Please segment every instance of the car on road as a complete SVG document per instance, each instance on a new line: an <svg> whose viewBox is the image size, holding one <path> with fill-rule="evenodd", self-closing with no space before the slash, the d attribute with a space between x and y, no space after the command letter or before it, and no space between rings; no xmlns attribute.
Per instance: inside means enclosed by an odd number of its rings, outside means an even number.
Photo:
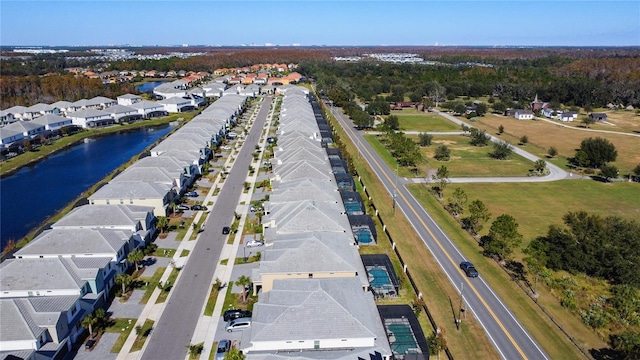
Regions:
<svg viewBox="0 0 640 360"><path fill-rule="evenodd" d="M245 246L248 247L257 247L265 245L263 244L265 243L259 240L253 239L247 242Z"/></svg>
<svg viewBox="0 0 640 360"><path fill-rule="evenodd" d="M226 324L225 329L228 332L232 332L238 330L243 330L249 328L251 325L251 318L249 317L242 317L244 318L239 318L231 321Z"/></svg>
<svg viewBox="0 0 640 360"><path fill-rule="evenodd" d="M190 207L186 205L180 204L181 205L177 205L176 208L178 210L185 211L190 210Z"/></svg>
<svg viewBox="0 0 640 360"><path fill-rule="evenodd" d="M85 350L91 350L96 343L96 340L92 339L89 339L85 344Z"/></svg>
<svg viewBox="0 0 640 360"><path fill-rule="evenodd" d="M195 191L189 191L191 192L187 192L185 195L189 197L197 197L198 195L199 194Z"/></svg>
<svg viewBox="0 0 640 360"><path fill-rule="evenodd" d="M206 211L209 209L205 206L201 205L193 205L192 207L191 205L191 210L200 211Z"/></svg>
<svg viewBox="0 0 640 360"><path fill-rule="evenodd" d="M468 277L478 277L479 274L473 264L467 261L464 261L460 263L460 267L465 273Z"/></svg>
<svg viewBox="0 0 640 360"><path fill-rule="evenodd" d="M224 226L222 229L222 234L225 235L229 234L230 232L230 228L228 226Z"/></svg>
<svg viewBox="0 0 640 360"><path fill-rule="evenodd" d="M223 314L223 319L226 323L227 322L240 318L249 317L249 319L252 315L252 312L248 310L238 309L229 309L231 310L226 310Z"/></svg>
<svg viewBox="0 0 640 360"><path fill-rule="evenodd" d="M219 341L216 351L215 356L215 360L223 360L225 356L226 353L230 351L231 345L231 340L225 339Z"/></svg>

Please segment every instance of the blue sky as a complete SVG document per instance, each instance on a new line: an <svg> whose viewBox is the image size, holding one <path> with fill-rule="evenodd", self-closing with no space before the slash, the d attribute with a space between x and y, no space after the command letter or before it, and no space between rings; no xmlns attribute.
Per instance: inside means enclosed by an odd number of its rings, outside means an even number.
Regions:
<svg viewBox="0 0 640 360"><path fill-rule="evenodd" d="M524 46L640 46L640 1L521 1L515 0L493 1L429 1L240 1L13 1L1 0L0 5L0 45L92 46L103 45L197 45L263 45L267 43L279 45L413 45Z"/></svg>

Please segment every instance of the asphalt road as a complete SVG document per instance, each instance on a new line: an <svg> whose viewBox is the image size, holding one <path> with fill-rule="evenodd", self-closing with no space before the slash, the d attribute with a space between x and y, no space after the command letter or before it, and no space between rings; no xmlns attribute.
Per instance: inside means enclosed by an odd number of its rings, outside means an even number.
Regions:
<svg viewBox="0 0 640 360"><path fill-rule="evenodd" d="M467 278L459 268L459 263L465 259L459 250L443 232L401 182L399 186L394 170L389 169L383 161L363 138L361 133L355 130L350 120L338 109L332 109L334 115L358 149L360 154L369 164L378 178L392 196L396 194L396 207L405 215L434 257L447 277L462 296L465 304L464 308L472 313L484 329L489 339L503 359L549 359L548 355L539 346L482 278L482 268L478 278Z"/></svg>
<svg viewBox="0 0 640 360"><path fill-rule="evenodd" d="M222 227L230 225L234 215L252 159L252 154L263 130L272 99L272 97L266 97L263 102L254 124L246 137L245 141L208 217L205 229L198 240L171 294L159 320L155 325L141 358L146 360L169 359L184 359L187 354L187 348L191 340L205 301L209 294L209 286L213 278L214 271L227 236L221 234Z"/></svg>

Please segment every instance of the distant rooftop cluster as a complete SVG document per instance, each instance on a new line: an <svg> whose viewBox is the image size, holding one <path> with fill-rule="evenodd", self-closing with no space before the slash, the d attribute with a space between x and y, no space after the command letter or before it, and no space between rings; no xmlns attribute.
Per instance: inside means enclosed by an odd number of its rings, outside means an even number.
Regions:
<svg viewBox="0 0 640 360"><path fill-rule="evenodd" d="M393 63L407 63L420 64L433 65L437 62L429 61L425 61L424 59L413 53L371 53L367 54L363 54L362 56L348 56L342 57L338 56L333 58L334 61L357 62L363 59L370 58L380 61L384 62Z"/></svg>
<svg viewBox="0 0 640 360"><path fill-rule="evenodd" d="M13 52L18 53L40 54L49 54L62 53L66 53L70 51L66 49L46 49L35 47L33 48L17 48L13 49Z"/></svg>

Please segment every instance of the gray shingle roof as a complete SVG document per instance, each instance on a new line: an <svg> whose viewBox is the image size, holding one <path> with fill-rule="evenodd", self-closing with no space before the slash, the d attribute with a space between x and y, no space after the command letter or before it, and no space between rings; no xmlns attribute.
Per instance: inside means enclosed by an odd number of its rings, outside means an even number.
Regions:
<svg viewBox="0 0 640 360"><path fill-rule="evenodd" d="M36 291L45 292L48 290L80 290L86 283L70 270L66 264L58 258L38 258L36 259L8 259L0 263L0 291Z"/></svg>
<svg viewBox="0 0 640 360"><path fill-rule="evenodd" d="M16 257L20 256L51 255L70 255L83 256L89 254L114 256L128 241L133 234L132 231L115 230L105 229L61 229L56 228L45 231L15 253Z"/></svg>
<svg viewBox="0 0 640 360"><path fill-rule="evenodd" d="M120 228L128 228L133 231L136 230L140 222L144 223L149 212L153 213L153 207L142 206L138 205L121 205L97 205L76 207L66 215L52 225L52 228L76 228L80 227L93 228L111 227Z"/></svg>

